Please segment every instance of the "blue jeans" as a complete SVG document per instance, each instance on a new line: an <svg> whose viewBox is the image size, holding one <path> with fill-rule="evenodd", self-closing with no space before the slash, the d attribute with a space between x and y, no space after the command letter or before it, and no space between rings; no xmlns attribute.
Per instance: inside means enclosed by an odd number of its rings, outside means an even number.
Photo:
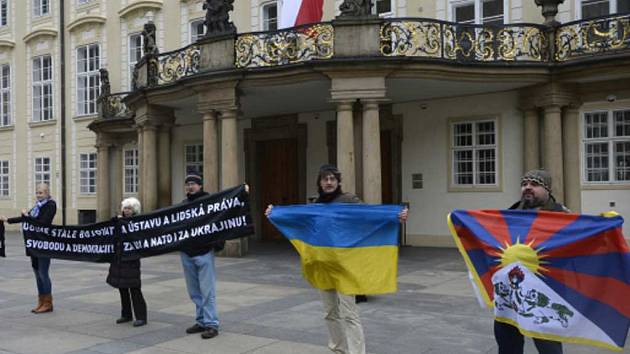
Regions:
<svg viewBox="0 0 630 354"><path fill-rule="evenodd" d="M216 309L215 281L214 254L212 250L207 253L199 256L191 257L180 251L180 255L188 292L191 299L196 307L196 322L203 327L210 327L219 328L219 322Z"/></svg>
<svg viewBox="0 0 630 354"><path fill-rule="evenodd" d="M52 289L52 285L49 273L50 262L51 262L50 258L36 257L31 257L31 262L32 266L35 276L39 295L47 295L51 294Z"/></svg>

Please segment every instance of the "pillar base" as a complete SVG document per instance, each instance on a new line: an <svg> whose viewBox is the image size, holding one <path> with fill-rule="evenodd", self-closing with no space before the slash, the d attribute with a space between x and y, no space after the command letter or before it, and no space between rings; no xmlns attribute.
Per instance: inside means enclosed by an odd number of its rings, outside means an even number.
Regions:
<svg viewBox="0 0 630 354"><path fill-rule="evenodd" d="M225 247L222 251L215 254L220 257L232 257L234 258L243 257L247 254L248 248L248 239L246 237L238 239L225 241Z"/></svg>

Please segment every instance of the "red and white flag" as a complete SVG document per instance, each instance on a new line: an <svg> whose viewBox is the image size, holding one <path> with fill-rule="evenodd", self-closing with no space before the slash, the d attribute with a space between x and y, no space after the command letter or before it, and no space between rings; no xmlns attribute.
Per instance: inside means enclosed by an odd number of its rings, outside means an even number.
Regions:
<svg viewBox="0 0 630 354"><path fill-rule="evenodd" d="M323 0L283 0L280 16L280 28L287 28L309 23L317 22L321 21L323 10Z"/></svg>

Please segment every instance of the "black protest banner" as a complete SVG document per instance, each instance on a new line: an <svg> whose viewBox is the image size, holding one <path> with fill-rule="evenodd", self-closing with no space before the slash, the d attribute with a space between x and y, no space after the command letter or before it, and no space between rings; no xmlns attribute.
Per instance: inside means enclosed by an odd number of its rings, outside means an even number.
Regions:
<svg viewBox="0 0 630 354"><path fill-rule="evenodd" d="M4 222L2 221L0 221L0 257L6 257L5 248L5 231Z"/></svg>
<svg viewBox="0 0 630 354"><path fill-rule="evenodd" d="M117 225L117 221L111 221L86 225L72 226L45 225L25 217L22 222L22 228L27 254L31 256L63 259L79 261L100 262L110 262L114 260L115 252L115 232Z"/></svg>
<svg viewBox="0 0 630 354"><path fill-rule="evenodd" d="M158 210L150 213L123 220L121 231L122 244L123 248L122 255L124 259L153 256L178 250L184 245L188 247L202 247L215 242L242 237L253 234L254 230L250 214L248 195L244 185L240 186L197 199L193 202Z"/></svg>
<svg viewBox="0 0 630 354"><path fill-rule="evenodd" d="M245 185L237 187L200 198L191 203L182 204L157 210L149 213L127 218L115 218L110 221L87 225L71 226L43 225L27 217L22 218L22 228L27 254L32 256L94 262L112 262L119 257L125 260L154 256L180 250L183 246L202 247L215 242L247 236L254 232L250 211L248 196Z"/></svg>

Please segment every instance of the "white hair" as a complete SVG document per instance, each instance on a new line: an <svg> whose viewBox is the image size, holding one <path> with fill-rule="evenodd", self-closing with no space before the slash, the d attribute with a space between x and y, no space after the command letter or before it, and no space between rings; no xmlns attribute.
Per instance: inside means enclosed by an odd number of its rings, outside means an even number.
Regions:
<svg viewBox="0 0 630 354"><path fill-rule="evenodd" d="M125 199L121 202L121 213L123 209L127 207L132 209L133 211L133 215L135 215L140 214L141 210L141 204L139 200L134 197L130 197Z"/></svg>

